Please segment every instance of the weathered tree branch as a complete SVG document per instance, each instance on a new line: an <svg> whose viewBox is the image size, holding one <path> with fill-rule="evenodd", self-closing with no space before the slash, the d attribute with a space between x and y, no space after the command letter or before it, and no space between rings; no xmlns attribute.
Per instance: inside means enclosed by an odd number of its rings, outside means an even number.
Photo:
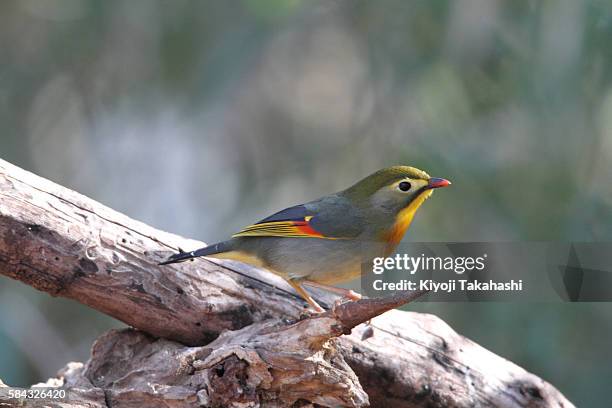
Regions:
<svg viewBox="0 0 612 408"><path fill-rule="evenodd" d="M71 298L123 321L139 330L112 331L98 338L86 365L71 363L50 384L71 390L71 403L102 407L153 406L283 406L311 404L326 406L367 406L404 407L446 406L573 407L552 385L455 333L443 322L432 315L395 311L373 318L371 325L355 325L409 300L413 293L340 305L324 315L300 319L304 304L281 278L239 263L204 260L167 267L156 266L168 251L194 248L203 244L166 233L133 220L83 196L0 160L0 273L53 295ZM330 295L318 298L329 307L334 304Z"/></svg>

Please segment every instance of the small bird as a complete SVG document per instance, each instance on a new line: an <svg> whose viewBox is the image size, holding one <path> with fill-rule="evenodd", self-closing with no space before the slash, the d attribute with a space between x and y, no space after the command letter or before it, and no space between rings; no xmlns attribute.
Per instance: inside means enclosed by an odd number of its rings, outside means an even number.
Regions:
<svg viewBox="0 0 612 408"><path fill-rule="evenodd" d="M284 209L234 234L231 239L188 252L174 254L159 265L181 262L203 256L215 258L236 260L267 269L284 278L308 303L317 312L324 312L323 308L306 292L302 285L324 289L354 301L360 299L361 295L351 290L331 286L361 276L362 265L370 262L376 257L392 255L411 223L417 210L432 193L434 189L451 185L447 179L430 177L426 172L410 166L393 166L373 173L347 189L309 202Z"/></svg>

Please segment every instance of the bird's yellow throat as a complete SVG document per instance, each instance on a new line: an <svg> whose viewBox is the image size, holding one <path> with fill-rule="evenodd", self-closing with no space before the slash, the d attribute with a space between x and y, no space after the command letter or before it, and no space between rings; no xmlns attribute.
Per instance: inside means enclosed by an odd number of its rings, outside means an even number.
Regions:
<svg viewBox="0 0 612 408"><path fill-rule="evenodd" d="M409 205L400 211L397 216L395 222L389 230L385 233L383 238L387 243L385 256L387 256L393 252L402 239L406 231L410 225L416 212L426 199L430 197L434 190L428 189L419 194L415 199L411 201Z"/></svg>

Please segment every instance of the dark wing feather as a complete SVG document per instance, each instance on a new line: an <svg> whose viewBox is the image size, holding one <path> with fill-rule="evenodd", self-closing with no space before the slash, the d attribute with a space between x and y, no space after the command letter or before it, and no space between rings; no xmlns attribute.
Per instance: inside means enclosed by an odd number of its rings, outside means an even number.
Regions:
<svg viewBox="0 0 612 408"><path fill-rule="evenodd" d="M345 198L337 196L329 196L313 202L288 208L278 212L248 227L233 235L233 237L265 237L263 236L302 238L345 239L355 238L361 231L362 225L360 217L352 206Z"/></svg>

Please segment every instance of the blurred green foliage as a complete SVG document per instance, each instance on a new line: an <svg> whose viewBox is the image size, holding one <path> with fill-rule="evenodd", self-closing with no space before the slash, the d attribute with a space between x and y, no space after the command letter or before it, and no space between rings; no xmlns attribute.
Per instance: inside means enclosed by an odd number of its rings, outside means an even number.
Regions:
<svg viewBox="0 0 612 408"><path fill-rule="evenodd" d="M376 169L393 164L411 164L453 181L453 188L427 202L406 238L417 241L552 240L596 241L612 239L612 171L612 3L605 1L533 1L471 0L449 1L301 1L297 0L171 1L20 0L0 2L0 157L88 195L116 209L160 228L212 242L273 211L340 189ZM555 384L578 406L603 406L612 371L609 348L612 338L612 308L607 304L480 304L418 304L411 308L437 313L460 332ZM54 299L0 277L0 378L12 385L25 385L45 379L68 360L86 360L91 341L106 328L121 324L69 301Z"/></svg>

